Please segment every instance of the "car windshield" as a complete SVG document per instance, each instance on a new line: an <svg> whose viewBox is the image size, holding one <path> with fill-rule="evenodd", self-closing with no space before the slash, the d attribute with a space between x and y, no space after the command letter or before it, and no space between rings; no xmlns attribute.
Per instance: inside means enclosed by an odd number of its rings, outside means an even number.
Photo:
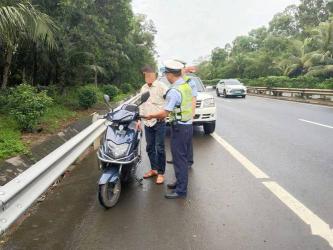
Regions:
<svg viewBox="0 0 333 250"><path fill-rule="evenodd" d="M205 89L203 84L201 80L199 79L201 78L195 77L191 77L192 81L194 81L196 85L198 92L205 92ZM166 78L167 77L161 77L159 78L160 82L164 83L167 88L170 88L171 85Z"/></svg>
<svg viewBox="0 0 333 250"><path fill-rule="evenodd" d="M203 84L201 80L199 79L201 78L196 77L192 77L191 80L195 82L197 89L198 92L205 92L205 89Z"/></svg>
<svg viewBox="0 0 333 250"><path fill-rule="evenodd" d="M238 81L238 80L234 79L236 80L225 80L225 84L228 85L241 85L243 84Z"/></svg>

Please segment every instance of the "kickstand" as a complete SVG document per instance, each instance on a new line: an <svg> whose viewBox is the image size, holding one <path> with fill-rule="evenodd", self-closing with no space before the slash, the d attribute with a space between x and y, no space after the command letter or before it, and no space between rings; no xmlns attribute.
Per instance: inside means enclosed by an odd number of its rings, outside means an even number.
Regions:
<svg viewBox="0 0 333 250"><path fill-rule="evenodd" d="M136 173L137 173L138 166L140 166L142 162L141 159L141 157L139 157L139 159L136 165L135 172L135 179L140 186L144 185L143 184L143 179L142 177L138 177Z"/></svg>

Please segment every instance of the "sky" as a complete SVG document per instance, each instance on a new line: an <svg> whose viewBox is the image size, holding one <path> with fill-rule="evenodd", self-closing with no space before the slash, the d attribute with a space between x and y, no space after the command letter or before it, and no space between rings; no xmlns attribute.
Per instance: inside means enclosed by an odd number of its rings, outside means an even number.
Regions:
<svg viewBox="0 0 333 250"><path fill-rule="evenodd" d="M231 43L238 35L245 35L251 30L268 24L275 14L282 11L289 5L294 4L298 4L300 0L132 0L133 9L135 13L144 14L154 22L157 32L155 39L157 54L158 52L157 60L160 63L167 59L174 58L186 61L188 64L192 64L200 57L209 56L210 52L216 47L223 47L227 43Z"/></svg>

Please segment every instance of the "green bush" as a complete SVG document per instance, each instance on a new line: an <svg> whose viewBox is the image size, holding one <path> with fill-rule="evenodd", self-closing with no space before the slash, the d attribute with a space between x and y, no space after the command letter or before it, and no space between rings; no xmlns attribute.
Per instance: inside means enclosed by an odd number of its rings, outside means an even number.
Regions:
<svg viewBox="0 0 333 250"><path fill-rule="evenodd" d="M9 113L16 121L18 125L21 130L25 130L32 131L38 123L40 119L45 112L48 106L52 105L52 98L48 97L45 91L38 92L36 88L28 84L21 84L11 91L8 97L8 101Z"/></svg>
<svg viewBox="0 0 333 250"><path fill-rule="evenodd" d="M297 78L291 78L284 76L271 76L267 77L263 77L255 79L241 79L241 80L246 86L267 87L290 88L303 88L324 89L333 89L333 79L322 80L319 78L314 77L310 76L301 76Z"/></svg>
<svg viewBox="0 0 333 250"><path fill-rule="evenodd" d="M208 85L213 86L217 85L217 83L221 80L219 79L215 79L211 80L202 80L204 84L204 85Z"/></svg>
<svg viewBox="0 0 333 250"><path fill-rule="evenodd" d="M320 88L327 89L333 89L333 78L329 78L331 79L328 79L323 82L319 84Z"/></svg>
<svg viewBox="0 0 333 250"><path fill-rule="evenodd" d="M78 92L79 104L80 107L87 109L91 107L95 104L97 103L98 99L97 95L97 91L95 87L89 86L83 86L85 87L81 87Z"/></svg>
<svg viewBox="0 0 333 250"><path fill-rule="evenodd" d="M120 85L120 88L122 92L126 94L132 91L132 86L131 85L127 83L124 83Z"/></svg>
<svg viewBox="0 0 333 250"><path fill-rule="evenodd" d="M115 86L111 85L105 85L103 88L103 92L109 96L112 101L119 93L119 89Z"/></svg>
<svg viewBox="0 0 333 250"><path fill-rule="evenodd" d="M136 90L140 90L143 84L141 83L143 82L137 81L133 84L133 88Z"/></svg>
<svg viewBox="0 0 333 250"><path fill-rule="evenodd" d="M70 86L63 89L63 92L58 94L53 97L55 102L56 103L70 108L75 110L79 108L79 100L78 93L79 87L75 86Z"/></svg>
<svg viewBox="0 0 333 250"><path fill-rule="evenodd" d="M52 97L53 99L57 97L58 95L59 97L60 90L58 86L54 85L50 85L48 86L47 86L45 90L47 91L48 96Z"/></svg>

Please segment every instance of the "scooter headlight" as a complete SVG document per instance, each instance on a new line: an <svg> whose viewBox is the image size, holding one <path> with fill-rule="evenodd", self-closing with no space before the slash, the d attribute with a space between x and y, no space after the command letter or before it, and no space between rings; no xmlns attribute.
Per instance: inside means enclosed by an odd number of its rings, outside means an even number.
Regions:
<svg viewBox="0 0 333 250"><path fill-rule="evenodd" d="M118 145L111 141L108 141L108 145L110 154L113 158L118 159L118 158L125 157L127 153L129 146L130 145L126 143Z"/></svg>

